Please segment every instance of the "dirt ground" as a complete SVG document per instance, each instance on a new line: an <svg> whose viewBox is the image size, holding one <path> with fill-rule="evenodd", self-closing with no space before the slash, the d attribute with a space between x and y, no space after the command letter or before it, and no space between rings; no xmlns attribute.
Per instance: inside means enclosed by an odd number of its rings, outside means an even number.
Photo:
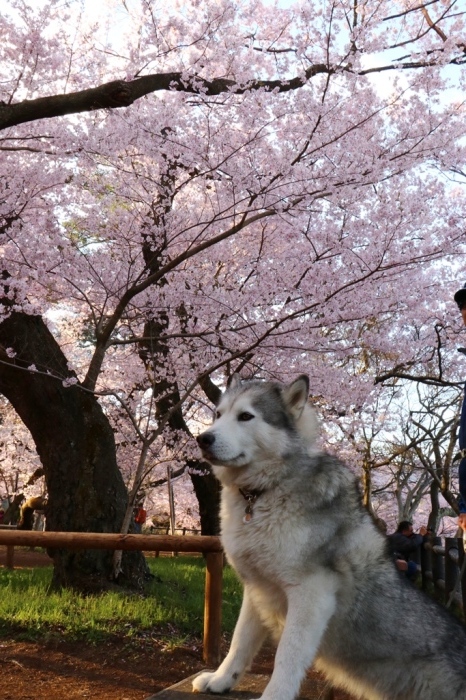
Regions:
<svg viewBox="0 0 466 700"><path fill-rule="evenodd" d="M172 649L161 642L147 641L140 645L129 645L122 639L94 646L60 641L34 643L5 638L0 641L0 685L2 700L48 700L56 698L67 700L143 700L204 668L200 643ZM15 567L23 567L47 565L51 562L46 555L39 552L15 550ZM272 670L273 654L270 650L263 653L252 670L266 674ZM0 565L5 565L5 547L0 549ZM334 700L350 700L348 695L337 693Z"/></svg>

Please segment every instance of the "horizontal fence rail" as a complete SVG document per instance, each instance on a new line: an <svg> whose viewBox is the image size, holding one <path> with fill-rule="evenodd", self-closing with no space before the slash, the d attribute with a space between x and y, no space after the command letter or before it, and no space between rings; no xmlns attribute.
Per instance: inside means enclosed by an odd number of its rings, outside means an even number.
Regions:
<svg viewBox="0 0 466 700"><path fill-rule="evenodd" d="M24 531L0 528L0 545L7 546L7 567L14 568L14 546L68 549L87 549L178 552L201 553L205 555L206 569L204 607L204 622L203 655L204 661L210 666L219 664L220 658L222 589L223 581L223 551L219 537L196 535L179 536L175 535L146 535L103 533Z"/></svg>
<svg viewBox="0 0 466 700"><path fill-rule="evenodd" d="M145 535L108 533L68 532L54 532L15 530L0 530L0 543L5 545L49 547L68 549L96 549L152 551L213 552L222 552L220 538L216 536L191 535L187 536L169 535Z"/></svg>
<svg viewBox="0 0 466 700"><path fill-rule="evenodd" d="M140 534L157 534L157 535L170 533L174 535L178 534L183 535L190 533L196 535L200 534L200 530L196 529L183 527L184 528L174 528L172 532L170 531L172 530L171 526L150 526L144 525L142 529L144 531Z"/></svg>

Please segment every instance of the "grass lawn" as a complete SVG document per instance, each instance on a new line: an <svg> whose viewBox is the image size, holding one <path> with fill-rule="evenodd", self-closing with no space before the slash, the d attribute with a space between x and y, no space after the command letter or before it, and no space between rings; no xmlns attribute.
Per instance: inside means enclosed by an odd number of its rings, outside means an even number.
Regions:
<svg viewBox="0 0 466 700"><path fill-rule="evenodd" d="M153 578L149 582L143 595L109 592L92 596L82 596L67 590L57 593L47 593L52 573L52 567L15 570L0 569L0 635L32 640L57 637L96 643L108 637L134 639L156 637L169 639L176 644L189 637L201 638L203 631L205 565L202 557L182 557L147 558ZM232 632L239 610L241 599L241 586L229 566L224 568L223 589L222 630L228 634Z"/></svg>

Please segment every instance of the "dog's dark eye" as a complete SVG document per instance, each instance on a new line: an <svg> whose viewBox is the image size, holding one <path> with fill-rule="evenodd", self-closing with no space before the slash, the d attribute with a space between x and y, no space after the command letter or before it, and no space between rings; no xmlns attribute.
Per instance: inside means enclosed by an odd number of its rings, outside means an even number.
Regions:
<svg viewBox="0 0 466 700"><path fill-rule="evenodd" d="M218 410L215 415L215 418L218 419L221 417L221 414Z"/></svg>
<svg viewBox="0 0 466 700"><path fill-rule="evenodd" d="M238 415L238 420L244 422L252 420L254 417L254 415L248 412L243 412Z"/></svg>

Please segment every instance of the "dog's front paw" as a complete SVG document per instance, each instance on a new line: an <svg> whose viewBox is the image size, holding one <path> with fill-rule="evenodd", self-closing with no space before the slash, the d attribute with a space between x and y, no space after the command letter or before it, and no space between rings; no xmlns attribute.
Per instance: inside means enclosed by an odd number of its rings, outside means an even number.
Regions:
<svg viewBox="0 0 466 700"><path fill-rule="evenodd" d="M232 687L233 679L227 677L216 672L204 672L195 678L192 684L193 693L204 693L209 692L219 694L224 693Z"/></svg>

